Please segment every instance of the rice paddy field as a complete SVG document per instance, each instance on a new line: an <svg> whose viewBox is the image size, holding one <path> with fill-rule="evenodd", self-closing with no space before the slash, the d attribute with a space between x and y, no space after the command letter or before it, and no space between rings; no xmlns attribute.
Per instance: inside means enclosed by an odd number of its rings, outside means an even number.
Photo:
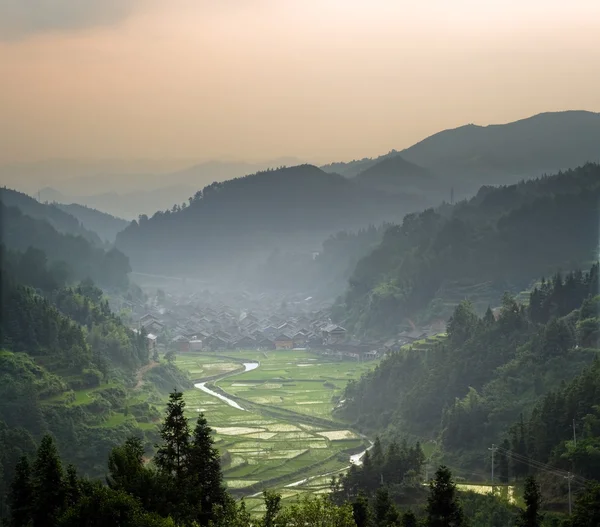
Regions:
<svg viewBox="0 0 600 527"><path fill-rule="evenodd" d="M196 388L185 393L188 415L191 419L202 411L216 434L215 440L224 460L224 476L229 489L235 496L245 496L247 507L255 512L260 512L262 505L261 491L266 488L280 490L284 501L293 500L303 493L326 493L331 476L346 469L350 463L350 456L365 449L369 442L349 429L347 425L332 418L332 412L348 380L359 378L361 374L374 366L374 362L359 363L351 361L340 361L306 351L282 350L265 352L251 351L233 351L216 354L207 352L179 354L176 359L178 367L189 372L192 378L199 381L219 375L225 376L208 383L206 387L230 398L243 410L236 408L215 396ZM250 371L243 372L243 362L258 362L259 366Z"/></svg>

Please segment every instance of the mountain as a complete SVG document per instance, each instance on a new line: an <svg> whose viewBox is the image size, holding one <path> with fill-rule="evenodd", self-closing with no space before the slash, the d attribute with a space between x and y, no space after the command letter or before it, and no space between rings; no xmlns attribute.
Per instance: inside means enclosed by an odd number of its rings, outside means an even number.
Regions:
<svg viewBox="0 0 600 527"><path fill-rule="evenodd" d="M0 217L2 221L2 244L9 249L25 252L31 248L43 251L55 270L60 268L63 275L73 281L78 281L89 277L99 284L106 287L124 287L128 284L129 262L126 256L116 249L106 251L102 248L94 245L81 236L76 236L59 232L47 221L29 216L23 213L20 208L7 206L0 200Z"/></svg>
<svg viewBox="0 0 600 527"><path fill-rule="evenodd" d="M102 246L103 242L96 233L83 227L77 218L56 206L49 204L41 203L29 196L23 193L4 187L0 189L0 202L7 207L18 207L22 213L30 217L48 222L58 232L75 236L81 236L91 243L97 246Z"/></svg>
<svg viewBox="0 0 600 527"><path fill-rule="evenodd" d="M165 274L209 273L209 268L216 274L230 273L240 278L255 263L262 260L275 249L313 252L327 236L342 229L352 229L387 220L398 220L407 212L423 205L421 197L404 194L390 195L363 187L339 175L328 174L310 164L293 167L266 171L220 183L214 183L196 193L189 206L155 214L152 218L141 217L140 222L134 222L117 236L116 246L129 255L135 270Z"/></svg>
<svg viewBox="0 0 600 527"><path fill-rule="evenodd" d="M69 204L74 203L97 210L118 218L124 218L126 222L135 219L144 214L152 214L159 210L163 211L172 208L174 204L180 204L186 201L197 191L197 187L182 185L174 185L152 190L142 190L121 194L113 191L105 193L90 195L77 195L65 194L48 186L40 191L40 199L63 204Z"/></svg>
<svg viewBox="0 0 600 527"><path fill-rule="evenodd" d="M412 320L426 322L449 316L449 310L466 297L478 303L478 309L484 309L491 302L497 302L505 290L522 290L540 274L550 275L560 269L569 270L596 259L599 235L600 164L587 164L582 167L552 176L501 187L482 187L478 194L470 200L406 216L401 226L393 226L384 233L382 242L373 252L358 263L350 280L347 292L334 309L337 319L358 333L395 334Z"/></svg>
<svg viewBox="0 0 600 527"><path fill-rule="evenodd" d="M431 171L415 164L407 161L399 155L392 155L394 156L384 158L361 172L355 177L355 181L365 186L388 192L418 193L432 191L438 191L442 189L444 183L434 176Z"/></svg>
<svg viewBox="0 0 600 527"><path fill-rule="evenodd" d="M545 172L553 172L596 161L600 158L600 113L581 111L565 111L544 113L514 122L501 125L478 126L472 124L440 132L400 152L406 160L445 174L473 178L482 183L510 183Z"/></svg>
<svg viewBox="0 0 600 527"><path fill-rule="evenodd" d="M98 234L102 239L111 243L115 240L117 233L124 229L130 223L125 220L100 211L95 209L74 203L70 204L64 204L54 203L53 205L74 217L80 222L82 226Z"/></svg>
<svg viewBox="0 0 600 527"><path fill-rule="evenodd" d="M335 172L351 178L371 168L378 163L398 154L406 161L430 170L444 181L444 191L454 186L459 196L464 197L473 193L483 184L510 184L545 173L551 173L600 160L600 114L586 111L565 111L544 113L506 124L482 126L471 124L439 132L399 152L394 150L377 158L367 158L347 163L334 163L322 167L324 171Z"/></svg>

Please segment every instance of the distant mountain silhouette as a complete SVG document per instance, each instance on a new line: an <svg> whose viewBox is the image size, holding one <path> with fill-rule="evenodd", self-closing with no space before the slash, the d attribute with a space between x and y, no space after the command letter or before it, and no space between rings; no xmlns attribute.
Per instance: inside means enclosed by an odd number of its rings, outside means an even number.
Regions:
<svg viewBox="0 0 600 527"><path fill-rule="evenodd" d="M116 217L104 212L88 207L74 203L70 204L64 204L54 203L55 206L78 219L85 228L93 231L99 235L102 239L111 243L115 240L117 233L127 227L129 221Z"/></svg>
<svg viewBox="0 0 600 527"><path fill-rule="evenodd" d="M91 243L96 246L101 246L105 244L102 239L94 232L82 226L77 218L52 204L44 203L39 202L26 194L11 189L5 188L0 188L0 201L7 207L17 207L23 214L35 219L43 220L50 224L57 232L64 234L69 234L75 236L81 236Z"/></svg>
<svg viewBox="0 0 600 527"><path fill-rule="evenodd" d="M227 268L247 268L252 258L261 258L271 253L274 249L311 251L319 247L325 237L341 229L351 229L386 220L400 220L405 213L422 208L427 203L416 196L398 193L394 195L366 188L337 174L328 174L311 164L266 171L224 182L211 184L195 195L189 206L155 214L152 218L141 217L140 222L134 222L117 236L116 245L129 256L135 270L144 270L162 274L175 273L206 273L211 266L215 272L224 273Z"/></svg>
<svg viewBox="0 0 600 527"><path fill-rule="evenodd" d="M389 192L419 193L425 191L437 190L441 187L442 183L431 171L415 164L407 161L399 155L395 155L390 157L386 157L360 173L354 178L357 182L365 186Z"/></svg>
<svg viewBox="0 0 600 527"><path fill-rule="evenodd" d="M405 160L430 170L445 181L444 189L454 185L465 193L473 193L483 184L505 184L581 165L589 161L597 161L600 157L600 114L586 111L565 111L544 113L506 124L483 126L471 124L437 133L400 152L393 151L378 158L341 163L333 163L324 167L324 171L333 171L351 177L369 169L378 163L399 154Z"/></svg>
<svg viewBox="0 0 600 527"><path fill-rule="evenodd" d="M438 133L399 153L407 160L445 174L463 174L467 177L480 177L491 183L506 183L503 177L507 176L513 180L522 177L539 176L541 172L571 168L589 162L597 161L600 157L600 114L583 111L567 111L539 114L529 118L502 125L477 126L472 124Z"/></svg>

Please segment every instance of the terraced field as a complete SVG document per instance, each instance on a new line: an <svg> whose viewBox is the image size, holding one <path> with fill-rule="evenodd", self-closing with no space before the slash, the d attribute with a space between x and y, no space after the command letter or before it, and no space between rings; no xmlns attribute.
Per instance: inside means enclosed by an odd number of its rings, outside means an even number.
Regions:
<svg viewBox="0 0 600 527"><path fill-rule="evenodd" d="M233 374L211 383L206 387L232 398L243 410L234 407L214 396L197 389L184 393L190 418L202 411L216 434L216 441L225 459L224 472L228 488L238 496L252 496L266 488L282 490L284 500L290 500L305 492L317 493L326 491L331 475L344 469L349 465L350 456L365 449L368 442L349 429L346 424L333 420L331 413L348 380L357 378L375 364L333 361L326 357L304 351L238 352L231 351L221 355L210 353L182 354L177 357L177 366L190 372L193 379L202 380L221 374ZM259 511L262 499L249 497L246 505ZM259 362L260 366L243 374L242 362Z"/></svg>

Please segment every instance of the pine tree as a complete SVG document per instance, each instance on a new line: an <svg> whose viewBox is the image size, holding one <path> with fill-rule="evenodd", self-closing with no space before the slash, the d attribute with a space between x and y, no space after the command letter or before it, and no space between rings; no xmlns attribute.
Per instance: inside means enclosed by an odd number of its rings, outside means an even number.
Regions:
<svg viewBox="0 0 600 527"><path fill-rule="evenodd" d="M370 516L369 503L367 497L361 492L353 503L352 502L353 517L357 527L367 527L370 523Z"/></svg>
<svg viewBox="0 0 600 527"><path fill-rule="evenodd" d="M33 497L32 501L33 511L32 515L34 527L46 527L54 525L64 506L65 490L64 486L62 465L55 445L51 436L45 435L41 441L33 467L32 476Z"/></svg>
<svg viewBox="0 0 600 527"><path fill-rule="evenodd" d="M214 446L211 430L203 414L200 414L196 424L186 460L186 469L188 489L191 505L196 511L195 516L200 525L207 525L212 518L212 508L218 505L223 506L226 499L226 491L223 483L219 452Z"/></svg>
<svg viewBox="0 0 600 527"><path fill-rule="evenodd" d="M541 493L534 477L530 476L525 480L524 499L526 506L525 510L521 511L518 523L518 527L538 527L541 525L543 517L540 513L541 503Z"/></svg>
<svg viewBox="0 0 600 527"><path fill-rule="evenodd" d="M465 523L462 508L457 498L456 486L452 479L451 471L443 465L436 471L435 478L430 483L430 492L427 505L427 527L462 527Z"/></svg>
<svg viewBox="0 0 600 527"><path fill-rule="evenodd" d="M182 482L184 476L185 464L189 452L190 436L190 432L187 418L184 415L185 403L181 392L175 391L170 394L170 398L167 407L165 420L162 426L160 433L163 440L163 444L159 446L155 459L155 463L160 470L165 474L173 476L178 483Z"/></svg>
<svg viewBox="0 0 600 527"><path fill-rule="evenodd" d="M80 481L77 474L76 469L71 463L67 468L66 472L65 485L65 502L67 507L74 506L79 499L81 495Z"/></svg>
<svg viewBox="0 0 600 527"><path fill-rule="evenodd" d="M415 515L410 509L403 514L402 519L402 527L417 527L418 523L417 517Z"/></svg>
<svg viewBox="0 0 600 527"><path fill-rule="evenodd" d="M498 456L498 463L499 481L505 484L509 482L509 460L508 455L506 452L510 450L510 445L507 439L505 439L502 444L502 450Z"/></svg>
<svg viewBox="0 0 600 527"><path fill-rule="evenodd" d="M11 513L9 526L14 527L26 527L31 520L32 509L31 511L33 489L32 488L30 466L26 457L22 456L16 466L14 478L11 486L10 495L10 511Z"/></svg>
<svg viewBox="0 0 600 527"><path fill-rule="evenodd" d="M378 527L387 527L387 526L395 523L398 518L398 513L394 504L391 500L387 488L381 486L377 491L373 508L374 508L374 515L375 525Z"/></svg>

